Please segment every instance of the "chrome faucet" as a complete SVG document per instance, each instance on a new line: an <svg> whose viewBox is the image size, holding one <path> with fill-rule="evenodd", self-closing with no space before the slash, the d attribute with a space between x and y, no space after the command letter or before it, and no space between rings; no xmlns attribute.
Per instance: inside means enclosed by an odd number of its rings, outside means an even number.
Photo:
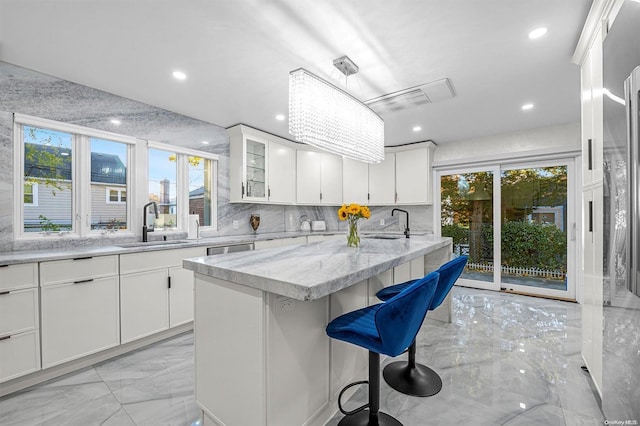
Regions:
<svg viewBox="0 0 640 426"><path fill-rule="evenodd" d="M396 208L395 208L393 209L392 210L392 216L394 216L394 213L397 211L402 212L406 214L406 224L404 232L404 234L406 238L410 238L409 219L409 212L405 210Z"/></svg>
<svg viewBox="0 0 640 426"><path fill-rule="evenodd" d="M143 210L143 220L142 237L142 241L147 243L148 239L148 232L154 232L154 228L148 229L147 224L147 209L150 205L154 207L155 219L159 218L158 209L157 203L153 201L144 205Z"/></svg>

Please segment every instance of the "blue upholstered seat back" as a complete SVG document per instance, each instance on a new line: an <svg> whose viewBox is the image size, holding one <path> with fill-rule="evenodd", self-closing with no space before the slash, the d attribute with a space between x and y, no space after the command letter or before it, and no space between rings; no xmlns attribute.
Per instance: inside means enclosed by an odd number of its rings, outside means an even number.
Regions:
<svg viewBox="0 0 640 426"><path fill-rule="evenodd" d="M440 276L436 291L432 300L429 310L433 310L440 306L463 271L468 259L468 256L460 256L441 266L437 271Z"/></svg>
<svg viewBox="0 0 640 426"><path fill-rule="evenodd" d="M435 292L439 277L438 272L433 272L418 280L382 305L375 314L375 322L381 343L381 353L392 356L396 356L403 352L414 340L423 322Z"/></svg>

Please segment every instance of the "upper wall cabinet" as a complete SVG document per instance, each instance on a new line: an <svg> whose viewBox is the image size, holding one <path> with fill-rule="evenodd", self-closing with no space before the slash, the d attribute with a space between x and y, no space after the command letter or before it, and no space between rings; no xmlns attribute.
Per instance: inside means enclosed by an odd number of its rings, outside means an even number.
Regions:
<svg viewBox="0 0 640 426"><path fill-rule="evenodd" d="M369 205L389 205L395 203L395 154L385 151L385 158L381 163L373 164L369 164L368 183L369 181Z"/></svg>
<svg viewBox="0 0 640 426"><path fill-rule="evenodd" d="M343 158L343 204L355 203L365 205L369 203L368 196L368 176L369 174L368 163L363 162L347 158Z"/></svg>
<svg viewBox="0 0 640 426"><path fill-rule="evenodd" d="M413 149L404 151L399 151L395 153L396 171L396 204L427 204L432 203L431 161L431 149L424 146L424 148Z"/></svg>
<svg viewBox="0 0 640 426"><path fill-rule="evenodd" d="M329 153L298 149L296 157L296 199L298 204L327 205L341 205L343 202L342 192L343 182L343 159L339 156Z"/></svg>
<svg viewBox="0 0 640 426"><path fill-rule="evenodd" d="M432 152L435 146L429 142L406 146L389 148L385 152L385 160L378 164L370 164L368 169L369 175L369 205L401 205L432 204L432 183L431 174Z"/></svg>
<svg viewBox="0 0 640 426"><path fill-rule="evenodd" d="M238 125L228 129L230 137L230 202L270 203L293 203L295 194L295 149L280 142L280 138L242 125Z"/></svg>

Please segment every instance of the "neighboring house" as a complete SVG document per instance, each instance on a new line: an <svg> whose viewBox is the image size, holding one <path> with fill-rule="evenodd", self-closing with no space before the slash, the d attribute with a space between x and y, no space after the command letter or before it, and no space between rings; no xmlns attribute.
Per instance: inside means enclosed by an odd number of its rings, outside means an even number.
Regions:
<svg viewBox="0 0 640 426"><path fill-rule="evenodd" d="M189 192L189 214L197 214L199 217L199 224L206 224L205 220L204 201L204 186L202 186Z"/></svg>
<svg viewBox="0 0 640 426"><path fill-rule="evenodd" d="M47 220L63 229L71 229L72 221L71 215L72 207L72 154L71 149L37 144L25 143L25 151L32 155L25 155L24 225L27 232L40 232L43 220L40 216L44 216ZM91 229L126 226L126 203L127 199L126 182L126 167L117 155L91 152Z"/></svg>

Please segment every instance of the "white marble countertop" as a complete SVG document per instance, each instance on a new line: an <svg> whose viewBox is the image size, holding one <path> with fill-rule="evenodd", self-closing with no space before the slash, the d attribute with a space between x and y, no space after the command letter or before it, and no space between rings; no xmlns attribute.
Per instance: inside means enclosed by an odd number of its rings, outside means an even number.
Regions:
<svg viewBox="0 0 640 426"><path fill-rule="evenodd" d="M132 240L114 241L110 244L94 245L68 245L64 247L14 251L0 252L0 265L7 265L34 262L57 260L83 256L103 256L107 255L133 253L145 251L166 250L193 247L221 247L238 244L251 243L258 241L287 238L305 237L311 235L332 235L340 233L339 231L308 232L298 231L281 232L209 237L189 240L185 239L155 240L144 243ZM72 244L68 240L65 244Z"/></svg>
<svg viewBox="0 0 640 426"><path fill-rule="evenodd" d="M321 298L416 258L451 245L451 238L438 238L430 235L393 239L376 239L363 237L359 248L349 248L343 240L331 240L314 243L269 249L193 258L183 260L183 267L198 273L299 300L313 300Z"/></svg>

